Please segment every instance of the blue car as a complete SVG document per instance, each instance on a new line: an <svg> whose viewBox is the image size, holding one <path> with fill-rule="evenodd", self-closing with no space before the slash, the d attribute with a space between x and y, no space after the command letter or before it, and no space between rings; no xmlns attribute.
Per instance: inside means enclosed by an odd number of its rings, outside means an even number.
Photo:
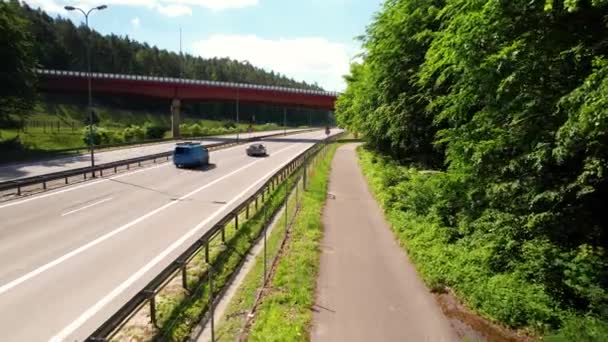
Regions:
<svg viewBox="0 0 608 342"><path fill-rule="evenodd" d="M199 143L186 142L176 144L173 155L173 161L176 167L195 167L209 164L209 152L207 148L203 146Z"/></svg>

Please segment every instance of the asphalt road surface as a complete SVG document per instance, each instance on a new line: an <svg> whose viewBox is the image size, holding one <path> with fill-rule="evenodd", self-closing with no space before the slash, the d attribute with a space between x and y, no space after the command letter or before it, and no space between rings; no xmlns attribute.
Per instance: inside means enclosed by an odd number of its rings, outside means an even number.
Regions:
<svg viewBox="0 0 608 342"><path fill-rule="evenodd" d="M276 171L325 135L323 130L270 139L265 143L270 154L265 158L246 157L244 145L211 152L211 166L203 170L178 169L169 163L67 187L23 199L0 204L0 329L3 341L80 341L84 339L199 237L245 198L253 193Z"/></svg>
<svg viewBox="0 0 608 342"><path fill-rule="evenodd" d="M0 181L5 181L63 171L90 166L90 153L81 153L70 156L37 161L10 164L4 166L0 166ZM125 148L95 152L95 160L96 164L100 164L123 160L170 151L175 147L176 141L166 143L150 144ZM231 139L236 139L236 134L231 134L212 137L199 141L204 144L210 144L225 141ZM283 130L271 131L248 133L240 133L240 138L248 138L257 136L283 132Z"/></svg>
<svg viewBox="0 0 608 342"><path fill-rule="evenodd" d="M338 148L333 161L328 190L329 194L323 217L324 234L313 324L311 341L388 341L422 341L437 342L458 341L458 337L431 294L417 275L415 269L397 243L378 205L369 191L365 180L358 166L354 143Z"/></svg>

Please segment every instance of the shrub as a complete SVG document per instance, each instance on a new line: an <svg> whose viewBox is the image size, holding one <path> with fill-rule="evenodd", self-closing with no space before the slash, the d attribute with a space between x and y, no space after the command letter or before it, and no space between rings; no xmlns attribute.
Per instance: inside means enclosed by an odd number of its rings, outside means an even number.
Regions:
<svg viewBox="0 0 608 342"><path fill-rule="evenodd" d="M120 142L121 139L116 139L116 133L108 130L104 128L96 127L98 126L93 126L93 141L94 145L101 145L113 143ZM90 130L88 127L82 129L83 138L83 142L87 145L89 144Z"/></svg>
<svg viewBox="0 0 608 342"><path fill-rule="evenodd" d="M191 136L191 130L190 125L186 124L180 124L180 134L185 137Z"/></svg>
<svg viewBox="0 0 608 342"><path fill-rule="evenodd" d="M145 132L143 128L139 126L133 125L129 127L128 127L123 130L123 138L125 142L129 142L138 141L144 140L145 136Z"/></svg>
<svg viewBox="0 0 608 342"><path fill-rule="evenodd" d="M200 137L202 134L202 128L201 126L197 124L194 124L190 126L190 128L191 136L196 137Z"/></svg>
<svg viewBox="0 0 608 342"><path fill-rule="evenodd" d="M231 120L230 120L223 123L223 127L227 129L233 129L237 128L236 123Z"/></svg>
<svg viewBox="0 0 608 342"><path fill-rule="evenodd" d="M150 123L146 123L144 126L144 130L145 138L148 139L161 139L163 138L165 133L168 129L167 128L162 126L156 125Z"/></svg>
<svg viewBox="0 0 608 342"><path fill-rule="evenodd" d="M15 151L24 149L24 144L23 144L19 135L14 136L14 137L4 140L1 139L1 131L0 134L0 150L8 150Z"/></svg>

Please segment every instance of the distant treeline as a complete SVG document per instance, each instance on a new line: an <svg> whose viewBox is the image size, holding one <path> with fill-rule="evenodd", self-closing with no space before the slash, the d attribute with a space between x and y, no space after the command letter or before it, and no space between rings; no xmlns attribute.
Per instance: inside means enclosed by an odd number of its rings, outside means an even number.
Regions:
<svg viewBox="0 0 608 342"><path fill-rule="evenodd" d="M180 66L183 66L182 75L188 78L261 84L312 89L322 89L318 86L296 81L274 72L267 72L248 63L224 58L205 59L187 54L180 60L179 54L132 40L127 36L120 36L112 34L104 36L93 30L90 36L93 54L92 63L92 70L98 72L137 74L156 76L180 77ZM10 1L18 8L21 15L29 21L34 45L34 54L40 67L51 69L72 70L86 70L86 42L88 31L84 25L76 26L69 19L62 17L53 18L41 9L33 9L25 3L20 4L15 0Z"/></svg>

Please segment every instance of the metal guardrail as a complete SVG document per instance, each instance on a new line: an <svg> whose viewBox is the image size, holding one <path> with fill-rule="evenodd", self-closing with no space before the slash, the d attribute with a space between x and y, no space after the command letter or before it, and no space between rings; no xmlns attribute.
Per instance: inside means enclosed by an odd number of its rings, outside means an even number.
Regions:
<svg viewBox="0 0 608 342"><path fill-rule="evenodd" d="M336 97L340 94L336 92L315 90L261 85L242 83L226 82L212 81L166 77L135 75L121 74L101 73L94 72L90 75L94 79L102 79L125 80L159 82L181 84L185 85L190 84L230 88L249 89L272 91L280 92L306 94L332 97ZM35 72L40 75L87 78L87 72L45 69L35 69Z"/></svg>
<svg viewBox="0 0 608 342"><path fill-rule="evenodd" d="M119 329L143 307L148 303L150 307L150 313L151 323L157 326L156 315L156 295L181 271L182 286L185 290L190 291L187 284L187 265L195 256L204 249L205 261L213 270L209 257L209 250L210 242L214 237L221 235L222 242L225 243L225 230L227 225L234 220L236 230L238 230L239 215L245 210L249 217L249 209L253 202L258 209L258 200L261 196L263 204L265 195L270 195L277 187L302 166L306 167L308 160L326 147L329 141L337 139L341 134L324 139L324 143L318 143L301 153L274 174L253 194L248 197L216 223L177 258L163 270L115 313L108 319L92 334L88 337L87 341L106 341L117 333ZM210 318L213 314L213 307L221 297L225 289L220 290L217 296L213 296L213 290L211 287L210 307L204 315L204 321ZM211 284L211 271L204 277L200 277L203 283L207 277ZM267 225L271 222L272 213L263 224ZM306 185L306 176L304 176L303 184ZM234 272L238 271L239 265ZM233 278L234 274L229 277Z"/></svg>
<svg viewBox="0 0 608 342"><path fill-rule="evenodd" d="M103 176L105 170L113 169L115 174L118 167L126 166L128 170L132 164L138 164L140 167L142 162L151 161L155 163L159 160L165 159L168 161L173 152L169 151L161 153L101 164L94 167L87 167L79 168L42 175L0 182L0 191L4 191L13 189L17 189L17 194L19 197L22 193L22 188L33 185L42 184L43 190L47 190L47 183L53 181L64 179L65 184L69 184L69 177L82 176L86 180L89 174L93 179L98 175ZM236 144L242 142L248 142L257 141L261 139L284 135L284 133L275 133L273 134L243 139L238 142L234 140L211 144L203 145L212 150ZM318 129L311 129L292 132L291 134L313 131Z"/></svg>
<svg viewBox="0 0 608 342"><path fill-rule="evenodd" d="M202 136L190 137L174 138L152 139L131 142L127 142L108 144L95 145L95 150L101 150L115 148L120 148L124 147L127 148L162 143L169 143L174 141L197 140L209 140L214 139L233 140L236 138L222 138L223 135L232 134L237 134L236 132L233 133L229 132L228 133L216 134L211 134ZM49 152L59 153L70 152L88 151L91 148L88 146L80 146L71 148L50 150ZM246 135L248 131L239 131L238 134ZM268 131L278 131L277 127ZM290 127L289 131L294 131L294 129Z"/></svg>

